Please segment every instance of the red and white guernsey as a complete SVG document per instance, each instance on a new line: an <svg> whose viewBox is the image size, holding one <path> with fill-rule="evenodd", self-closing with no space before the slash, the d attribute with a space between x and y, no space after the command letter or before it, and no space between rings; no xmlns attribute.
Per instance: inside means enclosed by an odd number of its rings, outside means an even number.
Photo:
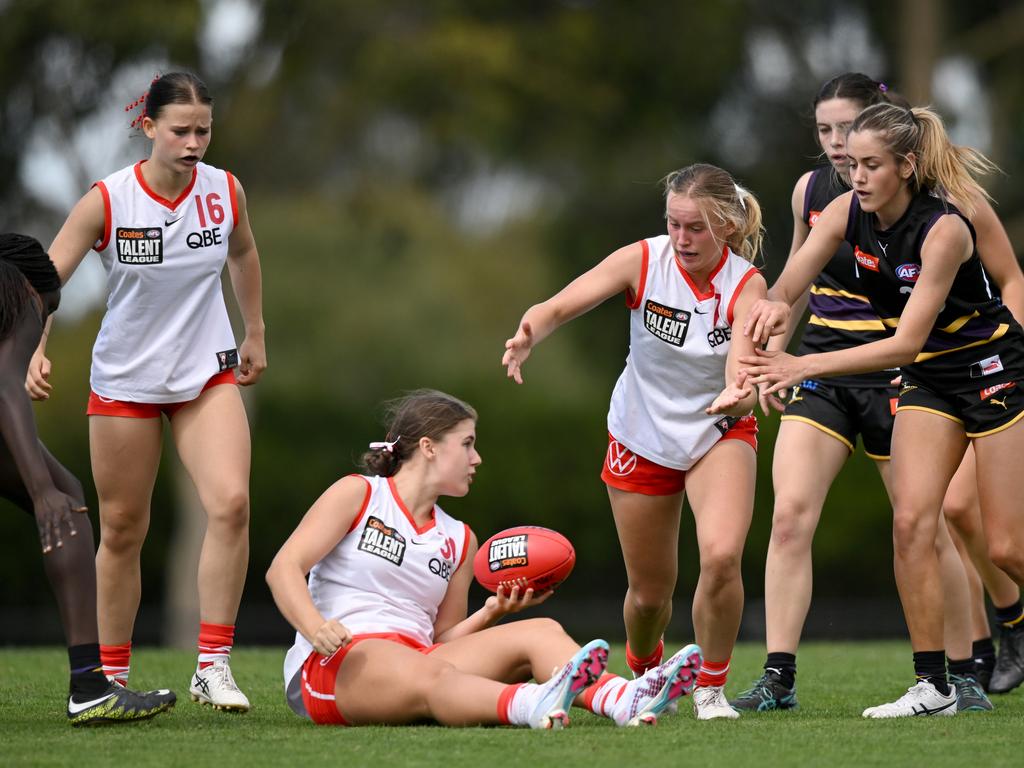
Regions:
<svg viewBox="0 0 1024 768"><path fill-rule="evenodd" d="M433 642L435 620L453 574L465 560L470 537L470 527L448 515L435 504L432 521L418 528L396 489L392 478L364 477L368 486L361 511L347 533L335 547L310 570L308 586L314 603L323 617L336 619L354 634L398 633L427 646ZM301 695L301 668L314 647L297 632L295 643L286 655L284 666L286 693L289 704L296 713L306 716Z"/></svg>
<svg viewBox="0 0 1024 768"><path fill-rule="evenodd" d="M630 348L625 367L613 391L608 418L608 430L620 443L638 455L669 468L688 470L720 439L734 420L704 412L725 385L725 366L731 338L735 301L747 281L758 272L750 263L726 248L711 276L708 292L701 293L677 260L668 235L642 240L643 256L638 294L626 298L631 311Z"/></svg>
<svg viewBox="0 0 1024 768"><path fill-rule="evenodd" d="M222 295L221 276L228 252L228 239L237 222L236 184L230 173L199 162L194 170L192 181L174 202L159 196L149 188L141 174L142 161L114 173L98 183L105 205L105 230L102 238L95 246L107 274L108 306L92 353L91 388L96 394L117 400L152 403L182 402L196 398L211 377L238 364L236 346Z"/></svg>

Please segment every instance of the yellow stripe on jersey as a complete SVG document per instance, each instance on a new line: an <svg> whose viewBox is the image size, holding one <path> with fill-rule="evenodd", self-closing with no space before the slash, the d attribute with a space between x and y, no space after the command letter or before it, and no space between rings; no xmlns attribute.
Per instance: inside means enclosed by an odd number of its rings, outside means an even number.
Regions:
<svg viewBox="0 0 1024 768"><path fill-rule="evenodd" d="M921 362L946 354L957 351L980 346L987 344L1000 338L1005 335L1009 328L1009 324L1000 324L994 333L987 339L977 341L961 346L936 352L920 353L915 359L915 363Z"/></svg>
<svg viewBox="0 0 1024 768"><path fill-rule="evenodd" d="M813 294L828 296L835 296L859 300L865 303L870 303L869 297L845 291L828 288L820 287L812 285L810 291Z"/></svg>
<svg viewBox="0 0 1024 768"><path fill-rule="evenodd" d="M971 314L958 318L944 328L937 329L937 330L948 333L954 333L962 328L969 321L980 316L977 311L973 311Z"/></svg>
<svg viewBox="0 0 1024 768"><path fill-rule="evenodd" d="M875 331L884 332L887 327L896 327L899 318L882 318L867 320L834 320L820 317L812 314L808 320L809 324L817 325L836 329L854 331Z"/></svg>

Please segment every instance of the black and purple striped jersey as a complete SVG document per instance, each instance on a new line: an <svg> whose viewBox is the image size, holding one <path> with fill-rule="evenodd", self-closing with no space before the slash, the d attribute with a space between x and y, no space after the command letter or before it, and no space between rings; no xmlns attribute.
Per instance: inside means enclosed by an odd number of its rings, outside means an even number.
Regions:
<svg viewBox="0 0 1024 768"><path fill-rule="evenodd" d="M1024 333L1002 302L997 288L987 274L976 251L960 266L947 297L924 346L914 362L902 368L906 375L941 391L956 393L1015 380L1024 368ZM856 196L852 196L845 240L851 245L862 289L889 335L893 334L921 271L921 249L928 232L943 215L958 215L966 222L975 241L975 232L969 221L957 208L924 191L915 195L903 216L888 230L877 229L877 216L862 210Z"/></svg>
<svg viewBox="0 0 1024 768"><path fill-rule="evenodd" d="M822 353L850 348L885 338L887 333L876 312L860 287L852 246L844 241L811 286L809 300L810 317L801 338L798 354ZM804 195L803 220L812 229L819 215L832 200L850 190L829 165L811 172ZM830 385L887 388L897 371L881 371L870 373L830 377L828 381Z"/></svg>

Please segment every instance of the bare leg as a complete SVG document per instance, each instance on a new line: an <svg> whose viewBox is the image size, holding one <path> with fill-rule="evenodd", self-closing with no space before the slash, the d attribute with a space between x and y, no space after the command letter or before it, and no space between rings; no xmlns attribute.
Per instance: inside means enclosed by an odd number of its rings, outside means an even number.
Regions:
<svg viewBox="0 0 1024 768"><path fill-rule="evenodd" d="M1024 452L1024 421L1020 421L1003 431L973 440L977 461L977 474L980 505L990 560L1019 585L1024 583L1024 507L1020 504L1024 496L1024 474L1020 470L1019 461Z"/></svg>
<svg viewBox="0 0 1024 768"><path fill-rule="evenodd" d="M636 656L643 657L654 651L671 618L673 594L678 573L678 537L683 493L666 496L650 496L608 488L609 496L627 573L628 587L623 610L627 638L630 648Z"/></svg>
<svg viewBox="0 0 1024 768"><path fill-rule="evenodd" d="M160 420L101 416L89 416L90 446L93 474L98 495L101 537L96 559L98 620L100 643L107 645L130 643L141 594L140 553L149 526L151 497L160 458L162 425Z"/></svg>
<svg viewBox="0 0 1024 768"><path fill-rule="evenodd" d="M247 569L249 549L248 533L249 507L250 436L244 409L236 386L223 385L210 388L172 418L172 431L181 460L196 486L201 502L209 517L198 568L198 581L201 620L229 626L235 623Z"/></svg>
<svg viewBox="0 0 1024 768"><path fill-rule="evenodd" d="M993 564L989 557L978 496L975 453L973 446L969 446L962 464L951 482L943 503L943 511L952 531L963 544L973 566L996 606L1008 606L1020 599L1020 588L1007 574ZM990 636L983 598L979 604L976 600L974 606L975 620L975 633L978 638Z"/></svg>
<svg viewBox="0 0 1024 768"><path fill-rule="evenodd" d="M942 499L967 445L961 424L938 415L914 410L897 412L892 443L892 485L894 509L894 567L897 584L914 652L944 649L943 623L944 602L940 568L935 545ZM930 471L922 472L921 467L927 467Z"/></svg>
<svg viewBox="0 0 1024 768"><path fill-rule="evenodd" d="M505 684L461 671L452 664L433 654L424 655L401 645L384 640L366 640L353 647L339 668L336 686L336 704L343 717L352 724L400 724L430 718L444 725L460 726L499 723L497 703Z"/></svg>
<svg viewBox="0 0 1024 768"><path fill-rule="evenodd" d="M942 587L944 594L944 645L947 657L953 661L972 658L972 648L973 632L970 589L966 570L947 529L944 518L940 517L937 527L936 550L942 576Z"/></svg>
<svg viewBox="0 0 1024 768"><path fill-rule="evenodd" d="M442 645L431 653L431 657L448 662L461 672L505 683L523 682L532 678L541 683L545 681L581 648L564 630L558 622L546 617L516 621L496 626L458 638Z"/></svg>
<svg viewBox="0 0 1024 768"><path fill-rule="evenodd" d="M687 486L694 517L700 554L701 571L693 602L693 617L697 642L703 650L705 659L716 662L725 661L731 656L741 620L744 596L740 566L743 548L752 518L756 456L751 447L743 441L730 439L720 441L687 474Z"/></svg>
<svg viewBox="0 0 1024 768"><path fill-rule="evenodd" d="M783 421L780 426L773 459L773 477L775 497L771 534L765 568L765 593L767 648L769 652L796 653L812 596L812 542L828 490L849 455L846 445L811 425L795 421ZM812 464L815 471L807 471Z"/></svg>

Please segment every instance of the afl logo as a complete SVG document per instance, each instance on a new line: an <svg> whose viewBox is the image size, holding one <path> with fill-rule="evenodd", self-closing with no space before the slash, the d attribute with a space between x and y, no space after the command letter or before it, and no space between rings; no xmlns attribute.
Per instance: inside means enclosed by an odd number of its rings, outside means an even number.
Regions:
<svg viewBox="0 0 1024 768"><path fill-rule="evenodd" d="M156 239L154 238L160 238L162 234L161 230L157 229L151 229L146 231L145 236L148 238Z"/></svg>
<svg viewBox="0 0 1024 768"><path fill-rule="evenodd" d="M907 263L897 266L895 272L898 278L907 282L916 282L920 274L921 269L920 265Z"/></svg>
<svg viewBox="0 0 1024 768"><path fill-rule="evenodd" d="M625 476L629 474L636 468L637 462L637 458L635 454L627 448L616 441L612 441L609 445L606 460L606 464L610 473L616 476Z"/></svg>

